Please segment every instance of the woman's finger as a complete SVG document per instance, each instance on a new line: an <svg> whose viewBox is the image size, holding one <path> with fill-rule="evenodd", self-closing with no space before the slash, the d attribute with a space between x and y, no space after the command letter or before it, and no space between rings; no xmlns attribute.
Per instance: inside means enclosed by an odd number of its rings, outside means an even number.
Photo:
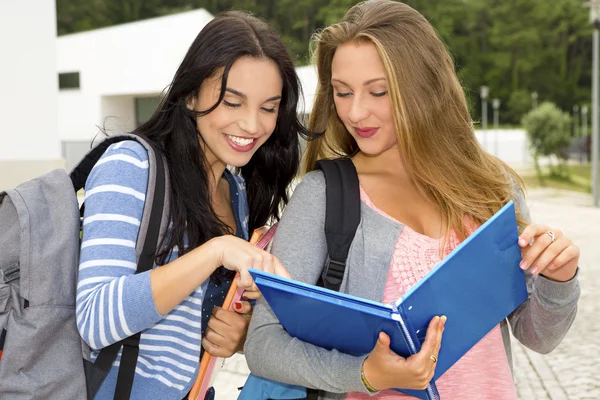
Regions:
<svg viewBox="0 0 600 400"><path fill-rule="evenodd" d="M274 273L274 263L273 256L270 254L261 250L260 250L262 254L261 253L262 259L262 267L261 269L265 272L270 273Z"/></svg>
<svg viewBox="0 0 600 400"><path fill-rule="evenodd" d="M532 240L533 239L547 231L551 230L547 225L539 224L531 224L525 228L519 237L519 242L518 240L519 245L523 248L531 244Z"/></svg>
<svg viewBox="0 0 600 400"><path fill-rule="evenodd" d="M205 337L209 338L209 331L214 338L214 334L215 334L227 340L227 331L232 329L230 325L225 322L211 316L207 324L207 328L205 332ZM214 344L215 340L211 340Z"/></svg>
<svg viewBox="0 0 600 400"><path fill-rule="evenodd" d="M245 301L239 301L234 303L233 310L237 313L242 315L246 315L251 313L252 311L252 307L249 302Z"/></svg>
<svg viewBox="0 0 600 400"><path fill-rule="evenodd" d="M553 271L559 269L575 259L579 258L580 254L580 251L578 247L571 242L559 255L557 255L555 259L549 264L549 269Z"/></svg>
<svg viewBox="0 0 600 400"><path fill-rule="evenodd" d="M246 290L244 296L245 298L255 300L261 298L262 296L261 292L258 290L248 290L250 289Z"/></svg>
<svg viewBox="0 0 600 400"><path fill-rule="evenodd" d="M249 289L250 288L254 285L252 277L246 267L243 267L238 269L239 274L240 276L238 280L238 286L245 289Z"/></svg>
<svg viewBox="0 0 600 400"><path fill-rule="evenodd" d="M209 328L207 328L205 332L204 339L206 340L212 344L217 347L220 347L228 342L227 338L226 338L220 334Z"/></svg>
<svg viewBox="0 0 600 400"><path fill-rule="evenodd" d="M438 337L436 343L435 353L433 354L436 358L438 357L441 346L444 331L447 318L445 315L440 317L440 321L438 327Z"/></svg>
<svg viewBox="0 0 600 400"><path fill-rule="evenodd" d="M531 261L531 272L533 275L538 274L545 270L548 266L554 263L555 258L565 250L571 243L569 239L562 237L549 245L546 249L543 250L539 256L535 260Z"/></svg>
<svg viewBox="0 0 600 400"><path fill-rule="evenodd" d="M218 325L211 326L211 320L215 319L216 320L225 324L226 325L236 329L240 327L240 314L246 313L246 306L251 310L250 304L246 302L235 302L241 307L240 310L242 311L237 311L234 304L234 310L226 310L220 307L215 307L213 310L213 314L209 320L208 326L217 331L218 332L224 331L224 327L220 329L216 326Z"/></svg>
<svg viewBox="0 0 600 400"><path fill-rule="evenodd" d="M230 352L204 338L201 342L203 347L211 356L216 357L227 357Z"/></svg>
<svg viewBox="0 0 600 400"><path fill-rule="evenodd" d="M438 344L441 340L441 336L440 329L441 319L439 316L435 316L430 322L427 330L425 339L418 354L419 354L421 358L430 358L431 354L437 357L437 353L436 348L439 349Z"/></svg>
<svg viewBox="0 0 600 400"><path fill-rule="evenodd" d="M552 240L552 236L546 233L544 233L534 238L535 239L534 243L526 251L522 261L521 260L520 266L524 271L530 268L534 262L553 242Z"/></svg>
<svg viewBox="0 0 600 400"><path fill-rule="evenodd" d="M281 263L278 258L273 256L274 266L274 272L276 275L290 279L292 279L291 276L287 270Z"/></svg>

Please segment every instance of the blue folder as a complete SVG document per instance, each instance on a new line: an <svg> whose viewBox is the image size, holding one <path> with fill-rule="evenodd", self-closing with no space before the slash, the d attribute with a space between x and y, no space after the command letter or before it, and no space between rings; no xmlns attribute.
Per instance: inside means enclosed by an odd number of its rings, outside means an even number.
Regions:
<svg viewBox="0 0 600 400"><path fill-rule="evenodd" d="M285 329L290 335L308 343L356 356L367 354L372 350L381 330L390 336L392 350L405 358L418 352L424 340L429 322L436 315L447 315L447 319L434 377L428 388L424 391L396 389L422 399L440 399L434 382L442 375L471 348L528 298L524 274L519 265L521 258L514 206L512 200L476 230L402 297L392 304L384 304L280 277L257 270L249 270L258 287Z"/></svg>

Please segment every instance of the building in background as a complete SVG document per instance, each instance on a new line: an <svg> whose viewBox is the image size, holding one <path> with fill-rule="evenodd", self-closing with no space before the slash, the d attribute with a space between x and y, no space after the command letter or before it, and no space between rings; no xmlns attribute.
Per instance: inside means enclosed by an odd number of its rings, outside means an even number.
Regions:
<svg viewBox="0 0 600 400"><path fill-rule="evenodd" d="M151 116L158 103L160 95L169 84L189 47L199 32L214 17L204 9L203 9L57 37L57 69L59 85L58 106L58 127L62 148L62 154L69 168L90 148L91 141L101 128L109 132L126 132L132 130Z"/></svg>
<svg viewBox="0 0 600 400"><path fill-rule="evenodd" d="M57 167L72 168L90 146L94 138L103 130L112 133L130 131L150 118L158 103L161 94L168 86L190 45L200 31L214 16L202 9L79 33L56 37L56 12L53 0L33 0L28 2L0 1L0 51L4 58L0 66L0 83L4 93L0 102L0 114L2 121L0 155L0 191ZM529 162L525 133L520 129L505 135L488 130L488 151L499 148L498 156L513 166L525 165ZM317 86L316 70L314 66L297 67L304 95L297 110L305 123L311 111ZM500 140L500 146L493 146L494 140Z"/></svg>
<svg viewBox="0 0 600 400"><path fill-rule="evenodd" d="M192 42L200 31L214 16L202 9L187 12L85 32L62 36L57 38L57 58L59 89L58 102L58 128L64 157L68 168L72 167L90 146L91 141L101 128L111 132L130 131L150 118L158 103L160 95L167 87ZM316 70L311 66L298 68L306 100L299 108L300 113L310 113L316 85Z"/></svg>
<svg viewBox="0 0 600 400"><path fill-rule="evenodd" d="M58 112L58 85L56 73L56 17L55 2L46 0L32 0L28 1L0 1L0 51L2 62L0 62L0 85L2 92L0 99L0 190L12 187L25 180L64 165L61 155L57 116Z"/></svg>

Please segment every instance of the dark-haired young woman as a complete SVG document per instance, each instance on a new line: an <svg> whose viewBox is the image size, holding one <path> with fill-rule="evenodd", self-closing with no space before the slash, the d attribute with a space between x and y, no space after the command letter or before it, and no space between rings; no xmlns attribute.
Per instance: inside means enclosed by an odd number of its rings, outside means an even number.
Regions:
<svg viewBox="0 0 600 400"><path fill-rule="evenodd" d="M202 324L210 313L207 303L213 301L221 293L207 294L210 278L230 279L235 270L241 272L240 286L247 288L249 299L259 295L247 270L252 267L284 275L288 274L276 258L247 243L249 232L278 216L279 207L287 202L286 189L296 173L299 157L298 135L307 133L296 118L296 110L300 90L292 59L283 43L266 23L240 12L229 12L217 16L198 34L177 71L166 95L151 119L133 132L148 138L163 154L168 165L170 184L170 228L156 267L145 273L135 274L136 245L148 182L148 158L146 150L134 140L111 145L89 176L86 186L85 210L77 295L77 323L80 334L93 351L92 358L103 348L141 331L139 351L131 395L132 399L183 399L193 384L202 347L214 356L227 357L242 349L248 324L250 305L245 302L236 303L236 313L215 308L208 324ZM114 399L120 355L97 393L95 399Z"/></svg>

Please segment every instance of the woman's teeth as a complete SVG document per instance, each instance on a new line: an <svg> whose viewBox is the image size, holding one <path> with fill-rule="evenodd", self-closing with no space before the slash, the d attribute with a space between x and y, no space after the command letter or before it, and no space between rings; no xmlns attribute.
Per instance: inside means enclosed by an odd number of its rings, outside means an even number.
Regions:
<svg viewBox="0 0 600 400"><path fill-rule="evenodd" d="M229 139L235 143L240 146L246 146L252 143L255 139L242 138L234 136L228 135L226 135Z"/></svg>

